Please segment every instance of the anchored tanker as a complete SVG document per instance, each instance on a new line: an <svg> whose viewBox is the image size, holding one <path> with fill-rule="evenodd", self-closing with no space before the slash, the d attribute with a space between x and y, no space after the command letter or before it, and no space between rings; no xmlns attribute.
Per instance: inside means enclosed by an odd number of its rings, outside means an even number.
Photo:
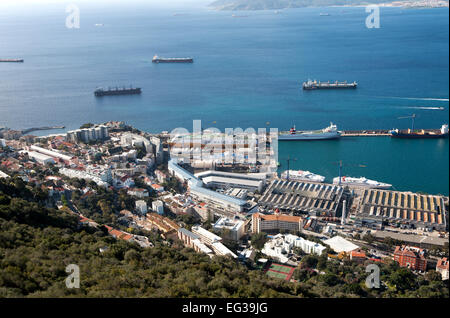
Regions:
<svg viewBox="0 0 450 318"><path fill-rule="evenodd" d="M193 63L193 58L162 58L155 55L152 60L153 63Z"/></svg>
<svg viewBox="0 0 450 318"><path fill-rule="evenodd" d="M107 90L106 90L102 88L97 88L94 92L95 96L99 97L103 96L120 95L140 94L141 94L141 88L117 88L113 89L108 88Z"/></svg>
<svg viewBox="0 0 450 318"><path fill-rule="evenodd" d="M337 130L337 126L332 123L331 122L329 127L320 130L310 131L296 131L295 126L291 128L289 132L280 132L278 140L287 141L292 140L290 141L307 140L315 140L334 139L339 138L342 134Z"/></svg>
<svg viewBox="0 0 450 318"><path fill-rule="evenodd" d="M388 189L392 187L392 185L390 184L380 182L368 179L364 177L357 178L342 176L344 177L338 178L340 177L333 178L333 184L339 185L338 184L358 187L362 187L376 189ZM340 183L339 179L341 179Z"/></svg>
<svg viewBox="0 0 450 318"><path fill-rule="evenodd" d="M318 182L324 182L325 178L326 177L322 176L312 173L308 171L296 170L285 170L281 175L281 179L297 181L304 181L309 182L307 181Z"/></svg>
<svg viewBox="0 0 450 318"><path fill-rule="evenodd" d="M355 81L352 83L347 83L347 81L342 82L338 82L338 81L333 82L327 81L329 82L324 82L308 80L308 81L303 83L303 89L306 90L327 89L351 88L356 88L357 86L357 82Z"/></svg>
<svg viewBox="0 0 450 318"><path fill-rule="evenodd" d="M22 63L25 61L22 59L0 59L0 62L13 63Z"/></svg>

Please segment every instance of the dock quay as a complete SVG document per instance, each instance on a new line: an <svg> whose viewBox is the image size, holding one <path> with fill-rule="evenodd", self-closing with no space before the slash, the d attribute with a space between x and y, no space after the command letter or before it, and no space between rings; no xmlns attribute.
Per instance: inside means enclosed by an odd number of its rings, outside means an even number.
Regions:
<svg viewBox="0 0 450 318"><path fill-rule="evenodd" d="M341 137L367 137L371 136L375 137L384 136L391 136L390 130L386 129L376 129L374 130L347 130L341 131ZM425 132L432 132L437 134L441 131L438 129L424 129Z"/></svg>
<svg viewBox="0 0 450 318"><path fill-rule="evenodd" d="M322 216L335 217L343 195L344 188L340 186L329 184L324 184L294 181L278 180L273 181L267 188L257 204L263 209L277 209L284 213L302 213L317 216Z"/></svg>
<svg viewBox="0 0 450 318"><path fill-rule="evenodd" d="M46 126L44 127L34 127L22 130L21 133L24 135L29 133L33 131L49 130L58 129L65 129L65 126Z"/></svg>
<svg viewBox="0 0 450 318"><path fill-rule="evenodd" d="M407 224L422 228L431 228L435 230L444 230L448 227L447 220L447 214L444 197L437 195L420 194L416 193L386 190L368 189L357 189L350 209L350 217L354 219L356 224L364 225L388 223L392 225Z"/></svg>

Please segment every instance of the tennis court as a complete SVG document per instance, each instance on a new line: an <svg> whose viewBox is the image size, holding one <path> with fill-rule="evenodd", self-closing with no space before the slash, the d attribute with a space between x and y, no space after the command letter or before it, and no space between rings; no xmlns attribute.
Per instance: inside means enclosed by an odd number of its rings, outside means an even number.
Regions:
<svg viewBox="0 0 450 318"><path fill-rule="evenodd" d="M268 276L289 281L291 278L295 269L294 267L273 263L272 263L267 267L266 273Z"/></svg>
<svg viewBox="0 0 450 318"><path fill-rule="evenodd" d="M268 272L267 270L267 275L270 277L277 278L281 279L286 280L288 275L283 273L274 272L269 270Z"/></svg>
<svg viewBox="0 0 450 318"><path fill-rule="evenodd" d="M285 266L278 264L274 264L274 263L270 266L269 270L273 270L279 272L286 273L286 274L290 272L292 268L287 266Z"/></svg>

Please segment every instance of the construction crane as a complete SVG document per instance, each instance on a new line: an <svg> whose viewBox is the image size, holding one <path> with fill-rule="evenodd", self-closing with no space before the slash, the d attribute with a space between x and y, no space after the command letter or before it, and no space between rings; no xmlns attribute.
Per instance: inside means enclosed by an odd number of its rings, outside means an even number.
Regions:
<svg viewBox="0 0 450 318"><path fill-rule="evenodd" d="M406 119L411 118L412 120L412 126L411 131L415 130L414 129L415 119L417 117L416 114L412 114L411 116L398 117L397 119Z"/></svg>

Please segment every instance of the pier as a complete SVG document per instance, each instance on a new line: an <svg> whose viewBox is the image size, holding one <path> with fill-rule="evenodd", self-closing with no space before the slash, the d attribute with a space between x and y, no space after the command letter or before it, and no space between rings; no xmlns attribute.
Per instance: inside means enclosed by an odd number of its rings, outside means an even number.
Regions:
<svg viewBox="0 0 450 318"><path fill-rule="evenodd" d="M386 129L377 129L375 130L347 130L341 131L341 137L367 137L371 136L375 137L386 136L391 136L390 130ZM424 129L425 133L426 132L440 133L440 129Z"/></svg>
<svg viewBox="0 0 450 318"><path fill-rule="evenodd" d="M22 135L28 134L29 133L33 131L49 130L58 129L63 129L66 127L64 126L46 126L44 127L36 127L25 129L21 131Z"/></svg>

